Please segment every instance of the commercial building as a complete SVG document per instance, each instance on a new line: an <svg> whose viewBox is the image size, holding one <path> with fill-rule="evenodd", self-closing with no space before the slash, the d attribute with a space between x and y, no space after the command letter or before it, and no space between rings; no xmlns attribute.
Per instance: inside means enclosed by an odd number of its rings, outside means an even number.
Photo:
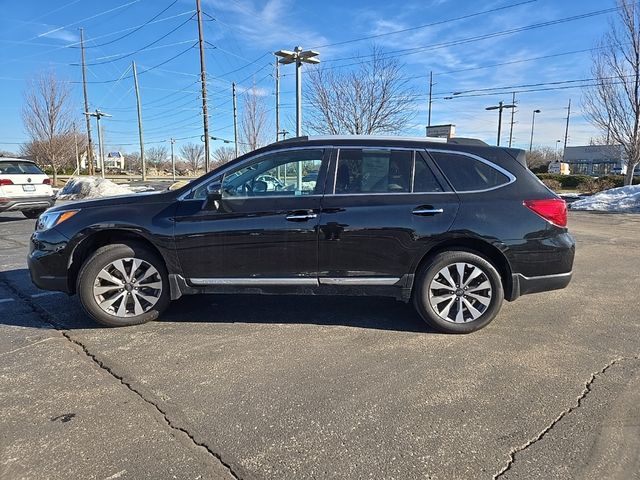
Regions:
<svg viewBox="0 0 640 480"><path fill-rule="evenodd" d="M622 146L618 145L591 145L587 146L581 146L567 147L564 152L563 162L568 164L572 174L582 174L596 176L602 176L610 174L614 168L619 172L626 170Z"/></svg>

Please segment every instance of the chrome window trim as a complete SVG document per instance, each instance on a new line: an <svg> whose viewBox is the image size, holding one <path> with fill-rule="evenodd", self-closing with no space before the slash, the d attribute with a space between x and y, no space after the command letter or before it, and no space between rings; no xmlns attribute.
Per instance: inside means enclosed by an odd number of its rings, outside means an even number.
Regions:
<svg viewBox="0 0 640 480"><path fill-rule="evenodd" d="M516 181L516 177L509 171L484 158L474 154L462 151L443 149L426 148L427 153L435 152L436 153L455 154L463 156L466 156L485 164L508 177L509 181L500 185L486 189L474 190L456 190L452 184L453 191L460 194L473 193L482 193L495 190L510 185ZM450 182L446 175L443 172L443 176Z"/></svg>
<svg viewBox="0 0 640 480"><path fill-rule="evenodd" d="M266 155L282 152L288 152L296 150L325 150L334 147L331 145L318 145L314 146L309 146L285 147L267 151L256 155L238 164L232 166L226 167L219 171L217 175L197 183L184 193L179 196L176 200L183 201L202 201L205 199L190 199L184 197L188 196L194 190L207 183L215 178L219 178L220 175L224 176L228 171L238 166L247 164ZM234 197L237 198L267 198L265 197ZM282 198L289 198L288 195ZM313 196L323 196L317 194ZM312 195L304 195L308 197ZM276 197L268 197L272 199Z"/></svg>

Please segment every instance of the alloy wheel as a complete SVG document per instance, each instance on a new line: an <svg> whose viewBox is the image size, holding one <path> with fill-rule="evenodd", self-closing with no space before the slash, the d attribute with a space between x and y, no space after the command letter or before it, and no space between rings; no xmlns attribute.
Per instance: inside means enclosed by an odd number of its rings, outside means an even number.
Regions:
<svg viewBox="0 0 640 480"><path fill-rule="evenodd" d="M486 272L476 265L464 262L457 262L444 267L434 276L429 286L429 301L431 306L440 318L453 323L466 323L478 320L490 306L493 296L493 292L489 278Z"/></svg>
<svg viewBox="0 0 640 480"><path fill-rule="evenodd" d="M158 301L162 293L162 279L157 269L147 261L136 258L123 258L114 261L105 266L98 274L95 279L93 289L93 296L98 306L107 313L119 317L132 317L140 315L151 309Z"/></svg>

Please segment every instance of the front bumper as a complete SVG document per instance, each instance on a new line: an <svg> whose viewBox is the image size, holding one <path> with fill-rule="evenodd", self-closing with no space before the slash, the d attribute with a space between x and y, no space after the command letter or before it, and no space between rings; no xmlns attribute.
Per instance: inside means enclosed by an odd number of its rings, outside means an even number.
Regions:
<svg viewBox="0 0 640 480"><path fill-rule="evenodd" d="M68 239L54 229L43 232L34 232L30 240L30 247L27 262L32 282L38 287L45 290L61 291L66 293L70 293L67 276L68 264Z"/></svg>
<svg viewBox="0 0 640 480"><path fill-rule="evenodd" d="M55 202L55 197L51 196L40 196L36 197L4 197L0 199L0 212L7 211L18 211L39 210L43 210L54 206Z"/></svg>

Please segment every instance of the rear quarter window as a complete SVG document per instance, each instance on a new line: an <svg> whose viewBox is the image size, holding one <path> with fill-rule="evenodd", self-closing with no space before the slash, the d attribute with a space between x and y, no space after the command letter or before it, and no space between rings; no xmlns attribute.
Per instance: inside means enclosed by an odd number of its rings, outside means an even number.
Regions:
<svg viewBox="0 0 640 480"><path fill-rule="evenodd" d="M12 175L19 174L43 174L42 170L38 166L34 164L29 162L11 161L0 161L0 174Z"/></svg>
<svg viewBox="0 0 640 480"><path fill-rule="evenodd" d="M510 182L510 178L495 168L475 158L466 155L453 152L437 152L431 151L430 154L440 169L456 191L476 191L492 189L506 184Z"/></svg>

